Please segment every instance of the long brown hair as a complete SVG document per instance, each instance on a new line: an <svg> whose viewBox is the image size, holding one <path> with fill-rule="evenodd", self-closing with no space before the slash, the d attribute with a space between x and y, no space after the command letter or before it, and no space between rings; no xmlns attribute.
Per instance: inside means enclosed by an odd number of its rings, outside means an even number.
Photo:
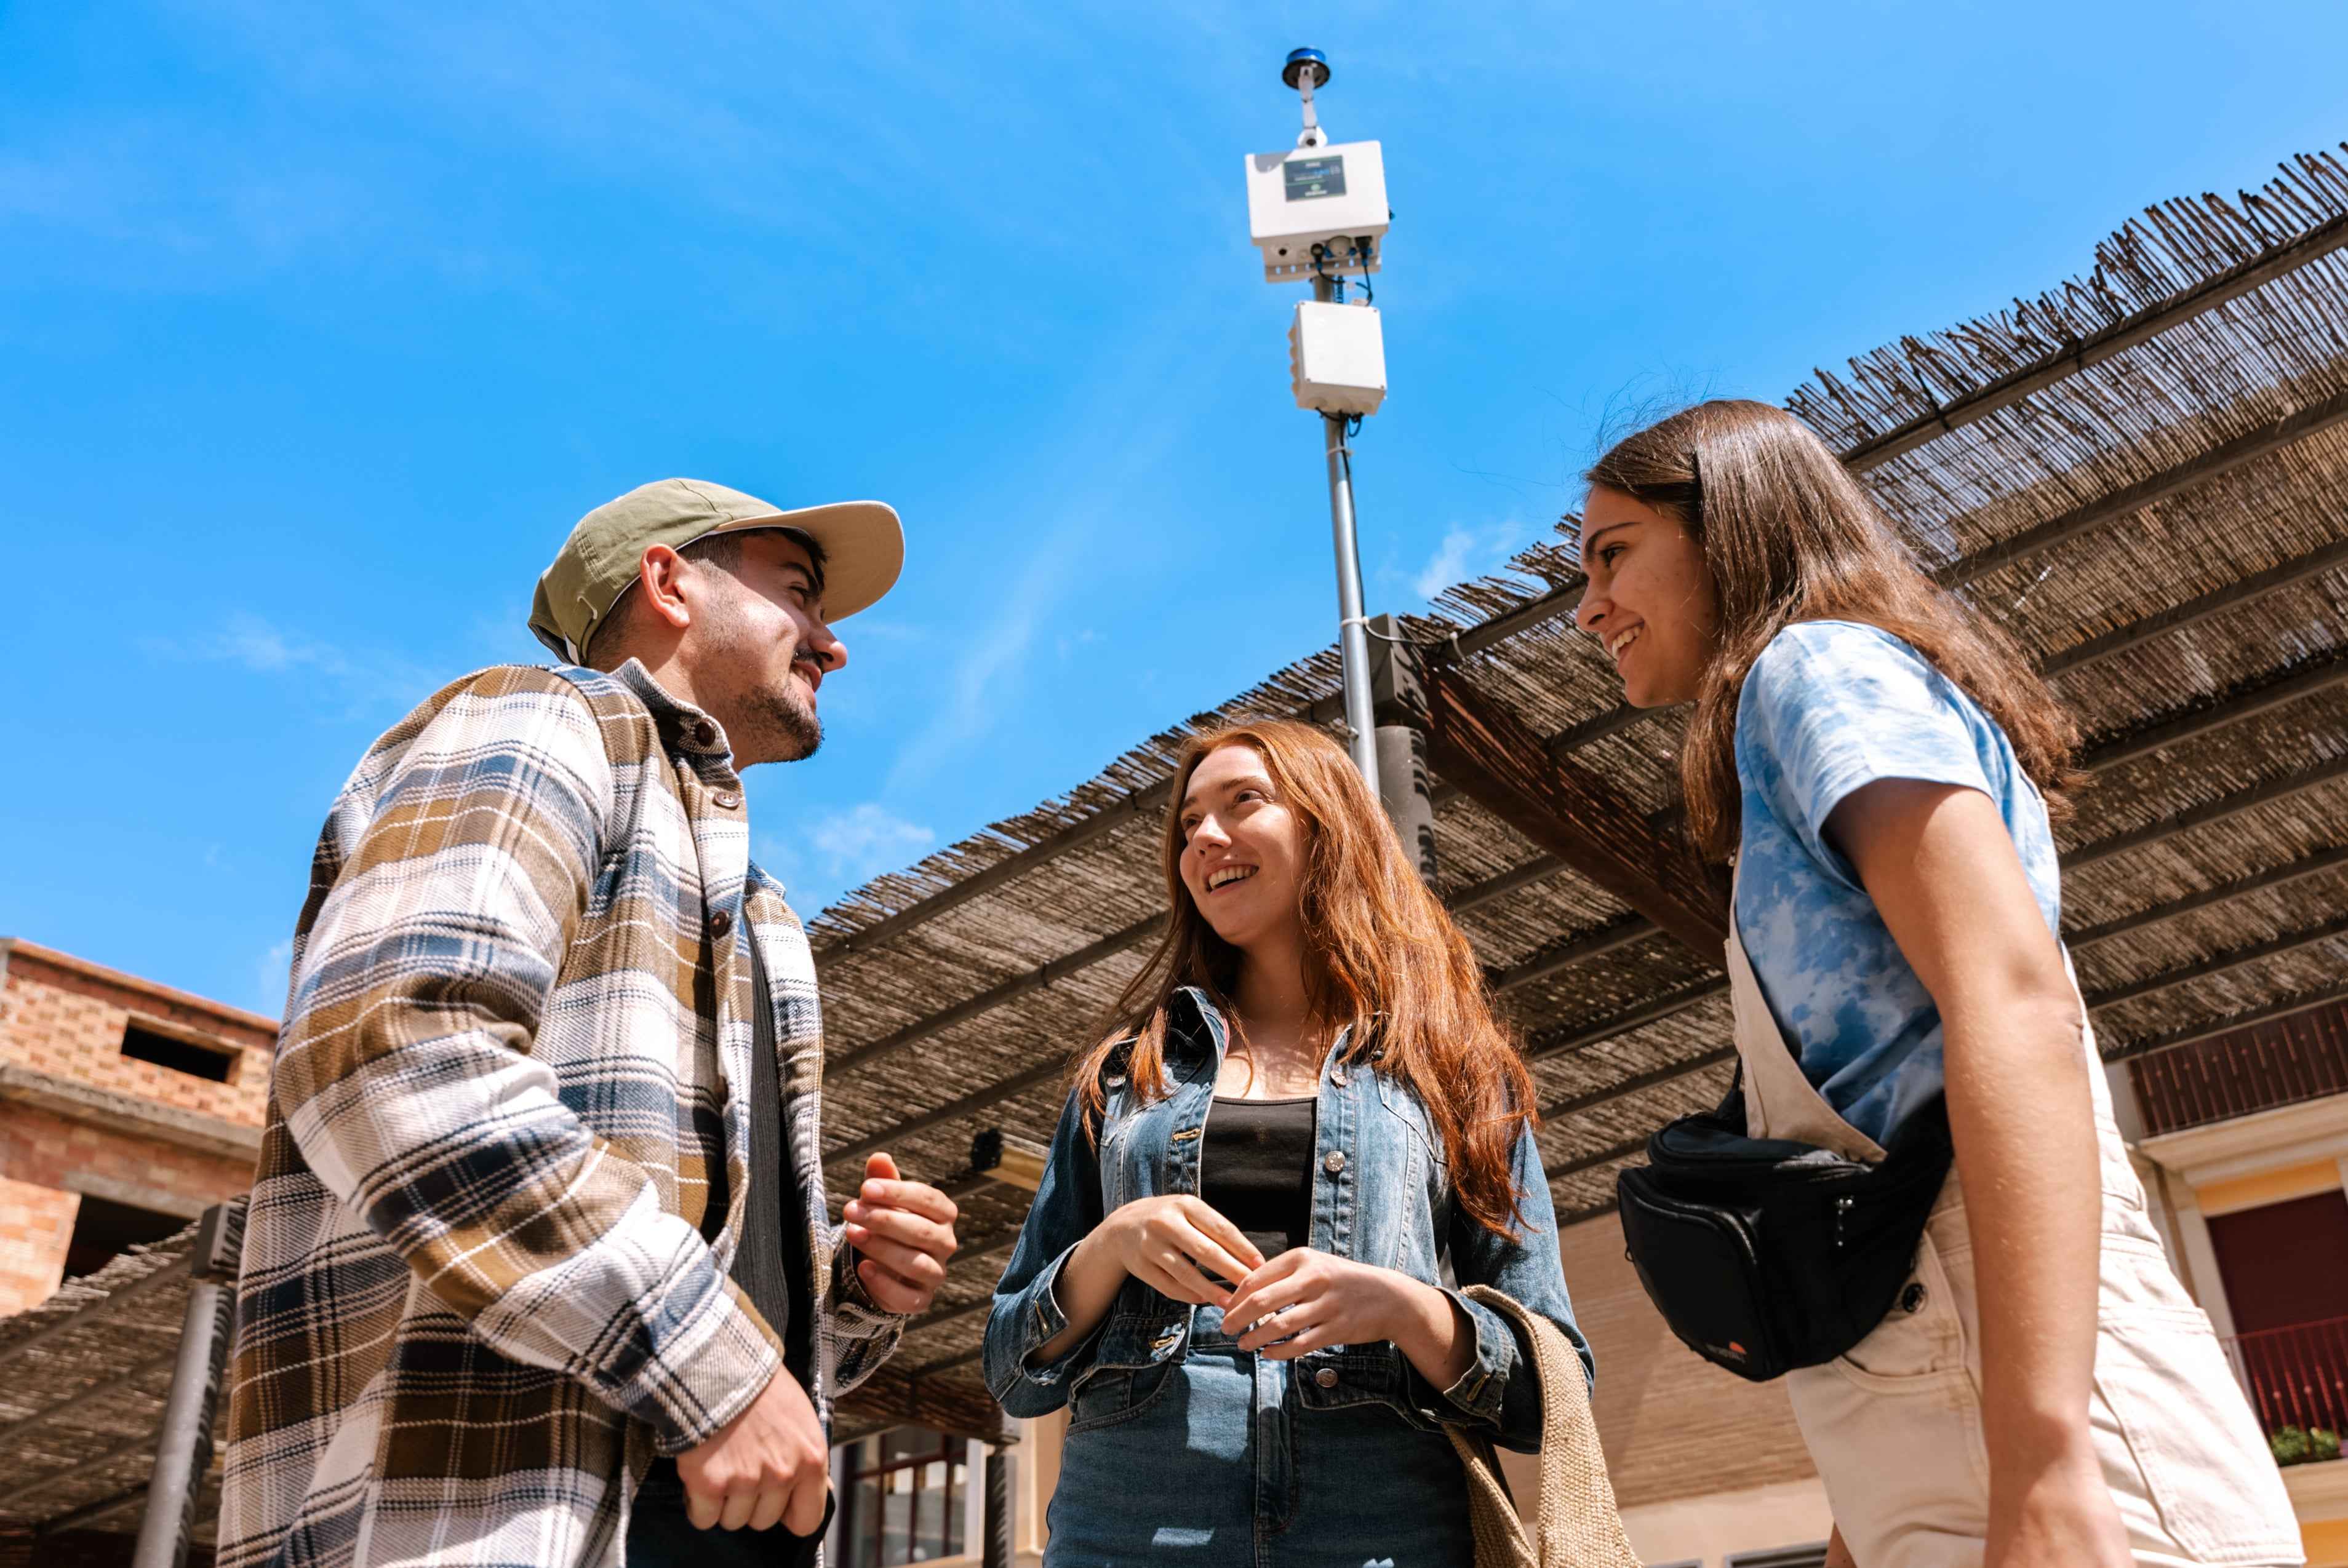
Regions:
<svg viewBox="0 0 2348 1568"><path fill-rule="evenodd" d="M1179 989L1196 986L1229 1015L1239 975L1241 951L1220 938L1198 909L1180 876L1182 803L1190 777L1208 754L1233 745L1250 746L1262 757L1279 797L1301 819L1305 841L1299 898L1310 1020L1323 1030L1349 1029L1344 1060L1406 1081L1424 1102L1444 1145L1457 1203L1477 1223L1500 1235L1514 1236L1519 1217L1511 1163L1519 1131L1537 1125L1532 1086L1519 1052L1490 1012L1482 969L1467 940L1418 875L1390 824L1343 749L1320 731L1296 722L1271 721L1226 726L1191 739L1181 754L1162 838L1161 860L1171 918L1157 951L1116 1000L1110 1030L1075 1068L1076 1088L1096 1130L1107 1107L1103 1076L1114 1056L1129 1048L1125 1069L1145 1097L1167 1094L1164 1048L1169 1009Z"/></svg>
<svg viewBox="0 0 2348 1568"><path fill-rule="evenodd" d="M1741 798L1733 753L1738 701L1749 671L1769 641L1790 623L1834 619L1869 624L1904 640L1998 723L2057 821L2069 813L2062 793L2082 781L2070 762L2080 737L2075 722L2007 633L1941 589L1926 574L1859 484L1817 436L1782 409L1752 400L1714 400L1687 408L1615 444L1583 477L1589 483L1629 497L1681 522L1700 545L1718 597L1719 645L1704 672L1680 762L1689 833L1710 856L1723 858L1737 845Z"/></svg>

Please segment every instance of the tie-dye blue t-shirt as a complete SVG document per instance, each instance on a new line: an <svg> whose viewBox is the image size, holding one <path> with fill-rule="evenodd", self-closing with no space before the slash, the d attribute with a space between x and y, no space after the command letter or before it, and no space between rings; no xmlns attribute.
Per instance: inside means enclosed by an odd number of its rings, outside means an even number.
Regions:
<svg viewBox="0 0 2348 1568"><path fill-rule="evenodd" d="M1824 841L1821 829L1838 803L1879 778L1931 781L1978 789L1998 804L2049 930L2060 931L2059 862L2043 801L1999 725L1906 642L1875 627L1843 620L1793 624L1771 641L1753 667L1739 699L1735 761L1743 794L1736 916L1742 943L1783 1035L1797 1047L1804 1073L1844 1120L1879 1143L1906 1112L1939 1091L1943 1077L1941 1029L1936 1005L1905 958L1845 857Z"/></svg>

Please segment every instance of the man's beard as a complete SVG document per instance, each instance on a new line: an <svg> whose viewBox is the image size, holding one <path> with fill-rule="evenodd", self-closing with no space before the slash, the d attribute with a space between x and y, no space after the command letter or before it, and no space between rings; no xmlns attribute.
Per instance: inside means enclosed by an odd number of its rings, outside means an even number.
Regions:
<svg viewBox="0 0 2348 1568"><path fill-rule="evenodd" d="M729 733L739 723L756 732L755 735L730 734L736 758L747 754L780 761L800 761L815 753L822 740L822 722L813 707L799 702L790 684L797 669L796 662L787 667L782 686L757 688L740 694L738 713L728 723ZM750 625L738 600L728 594L713 604L706 631L711 648L749 654ZM756 667L752 660L745 656L741 666ZM731 583L733 594L744 591Z"/></svg>
<svg viewBox="0 0 2348 1568"><path fill-rule="evenodd" d="M790 692L767 690L752 693L748 702L756 726L774 743L768 749L781 761L802 761L817 753L824 735L819 715L795 702Z"/></svg>

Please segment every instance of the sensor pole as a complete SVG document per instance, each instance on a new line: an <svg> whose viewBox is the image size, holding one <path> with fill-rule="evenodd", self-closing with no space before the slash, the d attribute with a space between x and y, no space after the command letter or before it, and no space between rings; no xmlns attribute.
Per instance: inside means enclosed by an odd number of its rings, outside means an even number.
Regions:
<svg viewBox="0 0 2348 1568"><path fill-rule="evenodd" d="M1330 495L1340 617L1340 647L1344 711L1350 753L1373 797L1379 794L1379 778L1364 599L1345 415L1323 414L1323 439ZM1319 123L1313 99L1315 88L1331 79L1327 57L1315 48L1292 49L1283 64L1281 79L1301 95L1303 128L1297 142L1300 148L1323 146L1327 138ZM1335 302L1339 297L1339 282L1323 268L1317 267L1312 282L1316 302ZM1312 247L1317 260L1322 247Z"/></svg>
<svg viewBox="0 0 2348 1568"><path fill-rule="evenodd" d="M1324 451L1328 474L1340 615L1340 646L1344 708L1350 752L1373 797L1380 789L1370 677L1369 653L1345 416L1323 414ZM1335 282L1317 274L1313 282L1315 300L1331 302L1335 297Z"/></svg>

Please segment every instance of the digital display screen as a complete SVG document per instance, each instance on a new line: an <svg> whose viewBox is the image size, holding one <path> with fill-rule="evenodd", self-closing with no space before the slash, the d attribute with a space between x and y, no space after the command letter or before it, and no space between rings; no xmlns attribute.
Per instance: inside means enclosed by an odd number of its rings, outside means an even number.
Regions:
<svg viewBox="0 0 2348 1568"><path fill-rule="evenodd" d="M1340 156L1291 159L1283 165L1285 198L1290 201L1341 196L1345 193L1344 158Z"/></svg>

